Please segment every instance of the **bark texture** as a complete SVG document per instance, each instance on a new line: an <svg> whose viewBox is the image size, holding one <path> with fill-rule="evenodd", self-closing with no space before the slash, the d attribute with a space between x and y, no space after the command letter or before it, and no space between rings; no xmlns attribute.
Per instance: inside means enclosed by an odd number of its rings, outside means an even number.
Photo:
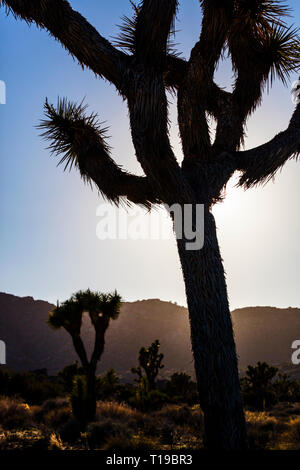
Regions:
<svg viewBox="0 0 300 470"><path fill-rule="evenodd" d="M200 404L205 416L205 425L206 447L210 449L241 449L246 448L246 429L239 383L237 364L237 358L230 312L227 297L225 277L216 234L215 220L212 215L206 207L205 216L205 237L204 246L201 251L187 251L185 246L186 240L177 240L178 248L186 289L191 329L192 346L200 400Z"/></svg>

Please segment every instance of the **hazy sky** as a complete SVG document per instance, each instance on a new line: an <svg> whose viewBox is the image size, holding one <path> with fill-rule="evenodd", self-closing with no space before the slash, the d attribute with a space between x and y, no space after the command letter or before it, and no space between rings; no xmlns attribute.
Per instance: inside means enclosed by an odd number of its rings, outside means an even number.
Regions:
<svg viewBox="0 0 300 470"><path fill-rule="evenodd" d="M111 143L115 160L129 170L140 173L140 169L135 160L129 132L129 125L126 106L110 85L97 78L88 70L83 71L58 43L46 33L6 15L0 8L0 79L7 83L7 105L0 105L1 175L0 200L1 232L0 255L0 290L22 296L28 295L52 301L65 299L75 290L88 288L108 291L117 288L125 300L159 298L185 304L185 293L174 240L99 240L96 235L96 227L99 219L96 215L97 208L102 201L96 192L83 184L77 172L65 173L50 154L35 127L43 117L43 105L46 95L50 102L56 102L58 94L77 101L85 96L91 110L98 112L101 121L106 121L110 127ZM235 308L249 305L300 306L299 243L300 225L299 220L300 164L293 161L286 164L282 172L267 186L245 192L234 187L234 181L229 183L226 201L214 209L219 232L219 238L226 271L231 307ZM287 126L294 106L290 96L290 89L276 83L269 95L265 97L264 104L249 121L246 148L259 145ZM130 13L129 0L71 0L71 5L85 16L107 38L117 35L121 15ZM198 0L182 1L176 25L178 47L186 58L199 33L202 18ZM230 86L232 75L230 65L223 63L217 72L216 81L223 86ZM176 108L174 103L171 107L172 126L171 136L174 149L179 158L181 154L176 123ZM291 21L300 26L300 2L289 1L294 10L294 17Z"/></svg>

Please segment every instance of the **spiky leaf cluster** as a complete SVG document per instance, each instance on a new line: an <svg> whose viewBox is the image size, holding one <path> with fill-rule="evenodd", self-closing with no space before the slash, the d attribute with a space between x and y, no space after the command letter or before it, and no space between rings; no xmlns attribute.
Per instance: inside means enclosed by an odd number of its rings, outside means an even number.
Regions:
<svg viewBox="0 0 300 470"><path fill-rule="evenodd" d="M41 135L43 138L50 141L49 150L54 154L62 157L57 165L64 164L64 171L68 168L76 167L80 170L82 178L86 181L90 181L89 176L79 164L79 155L87 151L91 143L96 144L102 149L102 151L108 154L109 150L109 145L105 142L107 128L102 128L96 113L86 114L87 107L82 100L79 104L69 101L65 98L58 98L57 106L56 108L46 100L44 107L45 114L47 119L42 120L38 128L43 131Z"/></svg>
<svg viewBox="0 0 300 470"><path fill-rule="evenodd" d="M107 320L112 319L116 319L120 313L121 299L120 295L115 290L115 292L108 294L97 292L93 292L89 289L85 291L80 291L72 295L71 298L60 304L58 303L56 307L50 312L47 322L53 329L65 328L71 335L79 335L82 321L83 313L88 312L94 325L102 318Z"/></svg>
<svg viewBox="0 0 300 470"><path fill-rule="evenodd" d="M299 29L287 26L284 20L285 17L289 16L290 10L288 6L280 1L271 0L267 1L263 0L236 0L235 6L233 22L228 34L228 46L232 59L234 69L237 73L240 70L246 71L249 67L249 74L256 61L258 66L262 71L262 86L269 81L270 85L277 76L285 85L291 73L299 70L300 46Z"/></svg>
<svg viewBox="0 0 300 470"><path fill-rule="evenodd" d="M115 46L121 48L124 52L128 52L134 55L136 51L135 50L135 32L139 14L142 6L142 2L136 4L132 1L130 1L133 11L132 17L124 15L121 17L122 23L118 26L120 29L120 33L115 37L113 42ZM169 37L167 45L167 54L177 57L181 54L175 49L177 45L172 39L175 35L175 26L173 22L172 29L169 34Z"/></svg>
<svg viewBox="0 0 300 470"><path fill-rule="evenodd" d="M266 32L272 30L274 26L285 26L284 18L290 15L291 9L281 1L273 0L235 0L234 16L233 29L237 32L245 31L253 34L258 37L264 36Z"/></svg>
<svg viewBox="0 0 300 470"><path fill-rule="evenodd" d="M263 48L264 46L266 60L271 64L269 77L271 84L277 76L286 85L291 73L299 71L300 55L300 44L299 29L290 27L288 28L281 26L275 26L272 30L268 31L265 36L263 42Z"/></svg>
<svg viewBox="0 0 300 470"><path fill-rule="evenodd" d="M57 305L50 313L47 321L48 325L54 329L59 329L62 327L66 329L71 335L79 335L81 327L82 319L82 311L78 303L72 299L67 300L61 304L58 303Z"/></svg>

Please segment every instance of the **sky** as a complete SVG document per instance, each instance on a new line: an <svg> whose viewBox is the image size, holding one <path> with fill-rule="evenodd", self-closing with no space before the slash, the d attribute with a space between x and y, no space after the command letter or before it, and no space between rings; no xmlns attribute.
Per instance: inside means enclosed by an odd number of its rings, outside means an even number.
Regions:
<svg viewBox="0 0 300 470"><path fill-rule="evenodd" d="M0 79L6 83L6 105L0 104L0 169L1 173L0 200L1 231L0 236L0 291L22 296L30 296L51 301L64 300L77 290L89 288L105 292L117 289L126 301L150 298L158 298L186 305L184 285L174 239L156 240L100 240L97 236L99 206L103 201L96 191L85 185L76 171L64 172L61 166L57 167L57 158L51 156L36 127L43 117L43 104L46 97L55 104L59 95L79 102L83 97L89 105L109 127L110 143L114 159L125 168L140 175L141 169L135 159L129 131L129 123L126 105L111 86L88 70L83 70L48 33L6 15L2 7L0 13ZM272 182L265 186L245 191L236 187L236 176L229 182L225 202L214 207L220 245L226 271L230 305L232 309L247 306L269 305L280 307L300 307L299 242L300 227L298 206L300 193L300 164L290 160ZM264 104L248 121L246 148L255 147L270 139L278 132L286 128L294 108L290 92L292 82L299 77L293 75L287 88L277 81L269 94L264 94ZM72 7L82 13L108 40L117 35L121 16L130 13L129 0L71 0ZM176 24L178 48L186 58L198 37L201 23L201 12L198 0L181 1ZM170 134L174 150L180 161L181 152L176 121L176 99L169 97L171 123ZM228 61L223 61L216 72L216 83L229 90L232 83L232 71ZM294 12L290 21L300 27L300 3L295 1L288 1ZM146 224L150 216L144 213L142 217Z"/></svg>

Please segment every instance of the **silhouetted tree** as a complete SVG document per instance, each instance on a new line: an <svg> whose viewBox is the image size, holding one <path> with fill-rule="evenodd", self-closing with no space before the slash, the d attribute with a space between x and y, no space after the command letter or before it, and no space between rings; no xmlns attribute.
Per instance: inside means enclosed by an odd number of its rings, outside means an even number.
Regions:
<svg viewBox="0 0 300 470"><path fill-rule="evenodd" d="M272 83L276 74L285 84L291 72L299 69L299 43L297 30L287 27L283 19L290 11L280 0L200 0L203 16L200 37L187 60L177 56L169 42L178 4L178 0L142 0L134 9L134 17L125 21L122 35L114 46L106 39L64 0L0 0L16 16L47 30L85 67L112 83L128 105L132 138L137 158L144 171L145 176L136 176L121 169L111 157L104 133L94 115L85 115L85 107L60 100L57 109L46 102L45 108L47 119L42 125L50 141L53 152L62 153L66 166L74 164L85 180L93 181L101 193L109 200L115 203L126 197L129 202L149 207L158 203L191 205L195 214L197 204L204 204L205 228L204 248L200 250L186 250L187 236L177 241L186 289L191 327L191 336L200 401L205 417L206 446L213 448L237 449L246 447L245 423L239 382L237 360L223 266L217 239L215 222L211 210L215 202L220 200L229 178L237 171L241 172L240 185L246 188L268 181L286 161L298 154L300 138L300 105L298 105L287 129L262 146L246 151L238 151L244 139L247 119L260 103L263 91L268 83ZM184 157L182 164L178 163L170 144L168 132L168 102L166 93L169 89L177 94L179 127ZM230 54L235 77L232 93L221 89L214 81L214 74L219 60L225 50ZM217 122L214 142L210 132L209 115Z"/></svg>
<svg viewBox="0 0 300 470"><path fill-rule="evenodd" d="M138 363L139 361L139 366L136 368L131 368L131 372L138 375L138 379L139 383L145 376L149 386L149 390L154 390L156 387L155 381L157 377L159 372L164 366L162 362L164 355L161 353L159 353L160 344L158 340L155 340L149 348L142 347L139 352Z"/></svg>
<svg viewBox="0 0 300 470"><path fill-rule="evenodd" d="M298 402L300 398L300 382L291 378L291 377L286 374L282 373L278 373L275 380L273 385L276 396L279 401L294 402Z"/></svg>
<svg viewBox="0 0 300 470"><path fill-rule="evenodd" d="M63 327L71 336L75 350L81 362L84 372L86 380L86 391L83 379L77 376L76 384L76 389L80 390L80 397L86 397L86 421L93 420L96 409L96 371L98 362L104 350L105 340L105 334L111 319L115 319L119 316L121 299L117 292L109 294L88 291L80 291L75 294L68 300L59 305L50 312L48 319L48 323L52 328L57 329ZM85 347L80 334L83 315L86 311L89 316L92 324L95 330L95 339L94 348L89 361L88 359ZM77 410L80 398L76 397L76 390L73 393L73 400Z"/></svg>
<svg viewBox="0 0 300 470"><path fill-rule="evenodd" d="M277 368L270 366L266 363L258 362L256 366L249 365L246 371L246 375L242 380L245 397L245 401L249 404L260 410L265 410L269 406L275 403L276 399L276 396L273 382L278 370Z"/></svg>
<svg viewBox="0 0 300 470"><path fill-rule="evenodd" d="M197 388L196 383L192 381L191 376L185 373L174 373L170 378L170 380L166 383L165 388L165 392L169 395L171 399L192 404L192 403L197 401L198 397L197 393Z"/></svg>
<svg viewBox="0 0 300 470"><path fill-rule="evenodd" d="M116 398L120 388L120 379L114 369L110 369L101 377L97 377L97 398L102 400L109 399L111 400Z"/></svg>

